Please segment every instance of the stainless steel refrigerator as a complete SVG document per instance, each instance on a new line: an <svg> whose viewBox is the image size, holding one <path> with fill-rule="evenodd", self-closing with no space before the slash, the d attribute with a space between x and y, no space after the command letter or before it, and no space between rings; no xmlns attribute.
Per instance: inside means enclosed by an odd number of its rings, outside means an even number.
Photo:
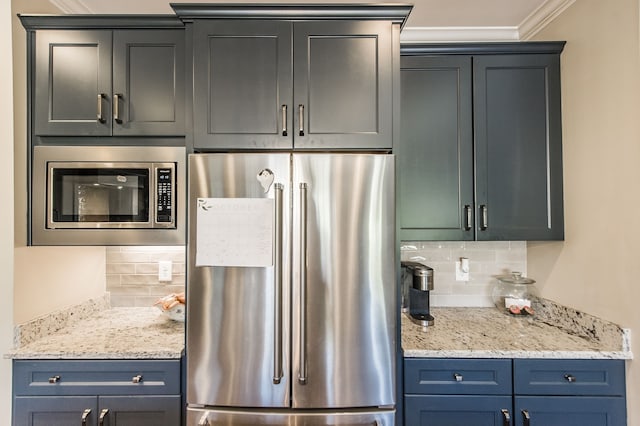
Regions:
<svg viewBox="0 0 640 426"><path fill-rule="evenodd" d="M370 425L387 426L395 423L396 339L394 160L392 155L369 153L358 154L294 153L239 153L231 154L192 154L189 158L189 218L187 306L187 425Z"/></svg>

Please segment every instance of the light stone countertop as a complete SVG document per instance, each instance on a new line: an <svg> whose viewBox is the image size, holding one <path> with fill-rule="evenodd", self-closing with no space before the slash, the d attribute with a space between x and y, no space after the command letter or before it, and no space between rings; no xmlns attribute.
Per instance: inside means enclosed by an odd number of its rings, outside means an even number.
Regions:
<svg viewBox="0 0 640 426"><path fill-rule="evenodd" d="M21 346L6 354L4 358L21 359L176 359L182 356L184 349L184 323L171 320L164 316L157 308L149 307L115 308L98 311L89 317L76 322L48 335Z"/></svg>
<svg viewBox="0 0 640 426"><path fill-rule="evenodd" d="M588 315L549 303L538 307L535 316L529 317L510 316L494 308L432 308L431 313L434 317L434 325L423 331L422 327L413 323L403 313L401 322L402 332L402 345L405 357L470 358L547 358L570 359L632 359L632 353L625 347L623 330L618 326Z"/></svg>

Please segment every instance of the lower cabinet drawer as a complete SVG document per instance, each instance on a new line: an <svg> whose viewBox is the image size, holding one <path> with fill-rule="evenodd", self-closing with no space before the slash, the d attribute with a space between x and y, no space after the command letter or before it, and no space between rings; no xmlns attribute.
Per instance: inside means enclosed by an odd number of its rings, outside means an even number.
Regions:
<svg viewBox="0 0 640 426"><path fill-rule="evenodd" d="M512 401L511 396L449 395L405 395L405 426L499 426L510 425Z"/></svg>
<svg viewBox="0 0 640 426"><path fill-rule="evenodd" d="M510 359L442 359L406 358L404 365L404 393L409 394L453 394L460 395L471 394L512 395L512 365Z"/></svg>
<svg viewBox="0 0 640 426"><path fill-rule="evenodd" d="M13 389L14 395L57 395L180 395L180 360L116 360L94 361L87 360L37 361L15 360L13 367Z"/></svg>
<svg viewBox="0 0 640 426"><path fill-rule="evenodd" d="M514 393L518 395L577 395L621 396L625 394L625 366L623 360L566 360L544 359L514 359Z"/></svg>
<svg viewBox="0 0 640 426"><path fill-rule="evenodd" d="M537 397L533 396L515 396L514 425L547 426L626 426L626 403L624 397L582 397L560 396L556 397L546 396Z"/></svg>

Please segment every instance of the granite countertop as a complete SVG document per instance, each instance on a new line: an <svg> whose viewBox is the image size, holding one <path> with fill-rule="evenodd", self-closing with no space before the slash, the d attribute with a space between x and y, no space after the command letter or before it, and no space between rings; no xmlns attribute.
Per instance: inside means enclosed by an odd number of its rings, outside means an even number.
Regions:
<svg viewBox="0 0 640 426"><path fill-rule="evenodd" d="M542 314L529 317L511 316L493 308L431 308L431 314L435 317L434 325L423 331L422 327L411 322L406 315L402 314L402 345L405 357L472 358L547 358L570 359L632 359L632 354L625 343L623 330L618 326L580 312L554 306L544 306L538 309Z"/></svg>
<svg viewBox="0 0 640 426"><path fill-rule="evenodd" d="M76 322L52 333L21 346L6 354L4 358L21 359L173 359L182 357L184 349L184 323L171 320L164 316L158 309L151 307L115 308L98 311L89 317Z"/></svg>

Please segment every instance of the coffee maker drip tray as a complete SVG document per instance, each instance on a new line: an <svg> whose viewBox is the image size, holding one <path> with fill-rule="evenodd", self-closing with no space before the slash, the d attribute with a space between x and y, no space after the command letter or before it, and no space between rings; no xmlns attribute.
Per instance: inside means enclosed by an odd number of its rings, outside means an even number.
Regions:
<svg viewBox="0 0 640 426"><path fill-rule="evenodd" d="M420 325L424 328L428 327L429 326L433 326L434 322L434 318L433 316L429 314L417 313L407 313L408 318L414 323Z"/></svg>

